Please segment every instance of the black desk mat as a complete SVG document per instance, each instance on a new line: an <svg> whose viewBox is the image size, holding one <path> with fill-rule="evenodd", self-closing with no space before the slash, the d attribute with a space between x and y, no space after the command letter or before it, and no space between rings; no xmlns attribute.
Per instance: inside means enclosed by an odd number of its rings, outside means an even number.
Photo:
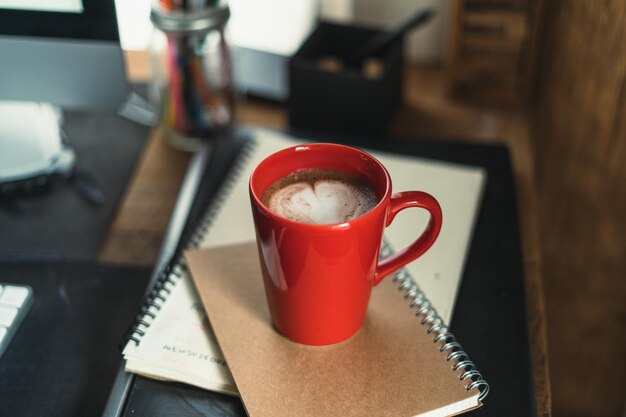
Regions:
<svg viewBox="0 0 626 417"><path fill-rule="evenodd" d="M44 256L54 256L66 258L96 259L98 249L107 227L114 215L141 150L149 134L149 128L115 115L64 111L64 128L68 135L68 142L76 152L78 169L86 172L98 182L107 198L102 206L95 206L82 199L72 185L59 178L53 180L50 187L42 192L14 198L9 201L0 199L0 259L30 258Z"/></svg>
<svg viewBox="0 0 626 417"><path fill-rule="evenodd" d="M71 262L30 261L0 263L0 281L31 285L33 289L33 304L0 361L0 416L15 417L47 416L52 417L81 417L100 416L121 360L119 343L136 313L150 276L150 269L108 266L91 262Z"/></svg>
<svg viewBox="0 0 626 417"><path fill-rule="evenodd" d="M504 146L396 138L392 140L364 142L358 138L302 134L295 132L294 136L317 141L337 142L379 150L484 167L488 176L484 196L455 309L452 330L492 388L483 408L466 414L470 416L498 416L521 417L536 416L536 411L524 288L524 279L518 226L515 187L509 154ZM153 381L137 376L128 395L124 416L167 416L180 413L190 416L246 416L239 400L218 394L206 392L189 386ZM211 196L202 196L205 201Z"/></svg>

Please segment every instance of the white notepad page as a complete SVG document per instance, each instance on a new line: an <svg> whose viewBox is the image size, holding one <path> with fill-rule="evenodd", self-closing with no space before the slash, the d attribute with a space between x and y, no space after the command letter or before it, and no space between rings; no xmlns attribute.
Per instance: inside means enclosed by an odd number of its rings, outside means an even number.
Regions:
<svg viewBox="0 0 626 417"><path fill-rule="evenodd" d="M443 215L443 225L437 241L424 255L406 267L428 297L444 321L450 324L458 289L478 210L486 175L482 168L368 151L383 163L391 175L394 192L413 190L425 191L433 195L441 204ZM200 246L211 247L255 240L255 235L249 200L248 183L252 170L267 156L282 149L302 142L281 133L263 129L254 129L255 149L214 220L209 232ZM418 209L408 209L399 213L390 227L385 230L385 238L395 250L400 250L412 242L426 226L428 215L426 211Z"/></svg>

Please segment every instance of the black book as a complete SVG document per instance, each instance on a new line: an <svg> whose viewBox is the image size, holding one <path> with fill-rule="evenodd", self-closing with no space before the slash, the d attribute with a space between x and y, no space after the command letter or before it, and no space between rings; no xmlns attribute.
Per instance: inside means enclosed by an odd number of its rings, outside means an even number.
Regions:
<svg viewBox="0 0 626 417"><path fill-rule="evenodd" d="M523 274L517 219L514 184L508 152L503 146L458 143L396 138L378 142L362 142L354 138L339 138L339 142L371 149L481 167L486 170L489 180L485 188L483 204L479 214L454 313L452 330L492 388L485 407L473 413L487 415L527 416L536 414L525 305ZM154 381L140 376L127 376L122 388L113 391L106 415L168 415L173 411L205 416L230 415L246 415L238 398L209 392L178 383ZM194 247L194 230L207 221L205 211L211 200L220 198L219 189L235 174L225 169L218 175L206 176L191 212L181 248ZM224 156L219 158L221 166L237 165L237 150L246 148L246 140L233 139L222 143L214 150ZM337 138L312 137L298 134L299 138L338 142ZM155 290L164 283L156 283ZM138 337L136 332L129 337Z"/></svg>

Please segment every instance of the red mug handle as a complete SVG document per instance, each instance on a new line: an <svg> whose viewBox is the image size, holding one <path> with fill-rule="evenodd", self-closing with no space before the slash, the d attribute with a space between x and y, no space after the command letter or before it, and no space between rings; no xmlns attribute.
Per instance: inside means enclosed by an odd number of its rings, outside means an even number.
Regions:
<svg viewBox="0 0 626 417"><path fill-rule="evenodd" d="M422 234L410 245L401 251L386 259L380 262L377 267L374 278L374 285L379 284L383 278L417 258L427 251L435 241L439 234L442 224L442 215L441 208L436 199L429 194L419 191L409 191L397 193L392 195L386 221L385 227L388 227L399 212L405 209L414 207L426 209L430 214L430 219L426 228Z"/></svg>

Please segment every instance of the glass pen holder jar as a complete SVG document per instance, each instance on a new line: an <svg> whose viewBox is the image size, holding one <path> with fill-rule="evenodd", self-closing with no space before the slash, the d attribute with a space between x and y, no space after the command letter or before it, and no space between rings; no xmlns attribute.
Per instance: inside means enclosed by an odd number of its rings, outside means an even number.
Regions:
<svg viewBox="0 0 626 417"><path fill-rule="evenodd" d="M162 6L164 2L158 2L152 7L151 18L155 29L151 45L151 62L152 76L149 88L149 99L157 110L163 137L167 143L176 148L191 151L199 149L203 142L210 140L232 126L235 113L235 97L232 76L230 52L224 36L224 27L230 16L228 6L208 7L198 10L174 9Z"/></svg>

